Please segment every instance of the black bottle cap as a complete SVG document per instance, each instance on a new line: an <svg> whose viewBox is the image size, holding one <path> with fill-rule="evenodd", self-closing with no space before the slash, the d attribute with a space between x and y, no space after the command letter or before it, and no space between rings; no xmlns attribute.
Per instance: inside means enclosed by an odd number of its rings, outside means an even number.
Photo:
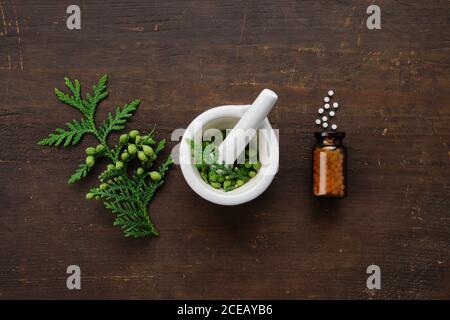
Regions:
<svg viewBox="0 0 450 320"><path fill-rule="evenodd" d="M321 140L326 138L337 139L342 140L345 136L346 135L345 132L341 132L337 131L338 132L330 131L326 131L322 132L314 132L314 135L316 139L320 139Z"/></svg>

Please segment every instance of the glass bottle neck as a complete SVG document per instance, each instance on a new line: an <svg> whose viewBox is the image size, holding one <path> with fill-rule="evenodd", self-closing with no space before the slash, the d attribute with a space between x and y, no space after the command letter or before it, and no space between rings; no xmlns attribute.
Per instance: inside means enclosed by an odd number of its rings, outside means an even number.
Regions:
<svg viewBox="0 0 450 320"><path fill-rule="evenodd" d="M322 146L339 146L343 145L343 140L345 136L345 132L315 132L315 134L314 134L318 144Z"/></svg>

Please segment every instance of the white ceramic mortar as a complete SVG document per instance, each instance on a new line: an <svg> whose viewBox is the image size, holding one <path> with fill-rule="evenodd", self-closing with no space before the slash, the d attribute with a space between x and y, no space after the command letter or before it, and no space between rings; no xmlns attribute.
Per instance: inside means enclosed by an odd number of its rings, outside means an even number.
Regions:
<svg viewBox="0 0 450 320"><path fill-rule="evenodd" d="M257 197L266 190L271 183L278 170L279 162L279 145L277 137L266 117L262 122L259 129L266 129L260 131L258 145L265 144L266 148L259 147L259 156L262 165L256 176L240 187L228 192L214 188L208 184L202 179L198 170L193 163L191 149L189 142L200 130L204 131L210 128L216 128L220 130L234 128L235 125L249 109L252 105L227 105L210 109L204 112L194 119L187 129L183 136L180 146L180 164L183 175L190 187L199 195L203 198L211 202L222 205L238 205L252 200Z"/></svg>

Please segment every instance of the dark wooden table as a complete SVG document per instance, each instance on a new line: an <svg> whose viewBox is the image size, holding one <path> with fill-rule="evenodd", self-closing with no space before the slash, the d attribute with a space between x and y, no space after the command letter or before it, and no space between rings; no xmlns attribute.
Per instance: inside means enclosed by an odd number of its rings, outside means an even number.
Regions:
<svg viewBox="0 0 450 320"><path fill-rule="evenodd" d="M450 106L448 94L450 85L450 6L448 1L376 1L381 8L382 30L367 30L366 10L372 1L137 1L73 1L81 7L82 29L70 32L65 26L69 2L2 0L0 8L0 190L0 298L287 298L450 298ZM236 207L222 207L206 202L190 190L177 166L173 169L148 210L162 235L158 238L124 239L119 228L112 226L113 215L99 203L84 200L86 190L96 182L96 174L76 185L67 185L67 178L84 158L84 148L95 141L88 136L79 147L60 150L38 146L36 142L57 127L78 116L77 112L57 102L52 88L63 87L63 76L78 78L86 87L108 72L110 97L103 103L96 118L100 119L115 106L139 97L143 102L130 127L146 130L156 124L159 138L168 138L175 128L185 128L196 115L216 105L250 103L262 88L271 88L279 94L279 103L270 116L273 126L280 129L280 171L270 188L255 201ZM340 105L339 127L347 132L349 195L345 200L319 202L311 196L311 152L316 111L328 89L334 88ZM66 268L73 263L82 269L82 291L66 289ZM382 290L366 289L366 267L373 263L381 267Z"/></svg>

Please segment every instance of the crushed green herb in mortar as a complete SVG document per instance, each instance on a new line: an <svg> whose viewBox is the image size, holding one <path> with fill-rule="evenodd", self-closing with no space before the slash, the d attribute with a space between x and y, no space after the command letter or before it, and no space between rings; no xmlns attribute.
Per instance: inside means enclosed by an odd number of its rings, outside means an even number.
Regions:
<svg viewBox="0 0 450 320"><path fill-rule="evenodd" d="M202 140L202 144L196 143L192 140L187 141L190 143L192 157L196 159L196 154L200 155L201 162L196 164L196 166L203 180L214 188L216 189L220 189L226 192L233 190L242 186L255 176L261 167L260 160L250 161L258 157L257 151L247 146L245 150L245 163L239 164L237 160L235 162L232 166L217 163L217 145L214 145L214 136L211 141ZM222 130L222 137L226 137L226 131Z"/></svg>

